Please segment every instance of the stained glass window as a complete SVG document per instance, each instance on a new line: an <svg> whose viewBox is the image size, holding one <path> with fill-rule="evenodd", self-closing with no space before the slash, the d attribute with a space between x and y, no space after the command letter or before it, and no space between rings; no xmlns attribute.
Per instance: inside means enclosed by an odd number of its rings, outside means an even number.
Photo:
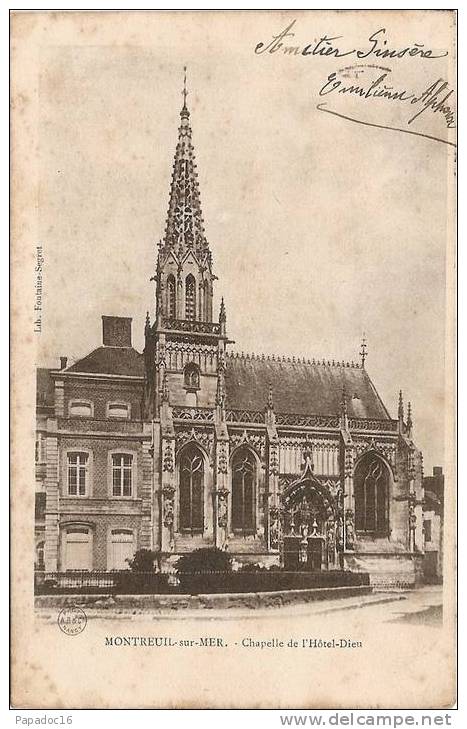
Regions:
<svg viewBox="0 0 467 729"><path fill-rule="evenodd" d="M364 458L357 466L354 482L355 492L355 522L356 530L382 536L388 534L388 510L389 476L388 469L380 458L370 456Z"/></svg>
<svg viewBox="0 0 467 729"><path fill-rule="evenodd" d="M194 533L199 533L203 531L204 521L204 461L202 455L196 447L190 447L183 451L180 461L179 502L179 525L181 530L188 530Z"/></svg>
<svg viewBox="0 0 467 729"><path fill-rule="evenodd" d="M247 449L241 449L234 456L232 464L232 526L233 530L245 534L250 534L255 532L255 518L256 466L253 454Z"/></svg>

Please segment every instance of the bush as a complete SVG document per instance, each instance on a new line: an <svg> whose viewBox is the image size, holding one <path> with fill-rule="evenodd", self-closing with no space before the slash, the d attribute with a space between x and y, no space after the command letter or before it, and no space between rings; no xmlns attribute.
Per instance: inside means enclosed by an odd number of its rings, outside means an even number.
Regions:
<svg viewBox="0 0 467 729"><path fill-rule="evenodd" d="M238 572L246 572L250 573L254 572L265 571L266 567L260 564L256 563L251 563L247 562L242 564L239 569Z"/></svg>
<svg viewBox="0 0 467 729"><path fill-rule="evenodd" d="M154 563L158 556L157 552L146 549L137 550L132 560L129 561L129 565L132 571L137 573L146 572L154 572Z"/></svg>
<svg viewBox="0 0 467 729"><path fill-rule="evenodd" d="M185 573L206 572L232 572L232 559L230 555L221 549L215 548L200 548L184 555L178 559L176 566L177 574Z"/></svg>

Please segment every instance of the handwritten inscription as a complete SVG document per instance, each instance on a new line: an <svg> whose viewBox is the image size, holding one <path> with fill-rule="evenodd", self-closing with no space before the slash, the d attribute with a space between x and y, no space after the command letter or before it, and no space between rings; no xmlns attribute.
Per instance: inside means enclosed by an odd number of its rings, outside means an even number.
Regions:
<svg viewBox="0 0 467 729"><path fill-rule="evenodd" d="M434 59L448 56L448 50L436 51L427 47L424 43L412 42L399 48L391 48L387 36L386 28L380 28L371 34L361 47L350 49L344 47L345 42L342 35L332 36L326 34L312 43L294 45L292 41L296 36L292 30L297 20L293 20L285 29L272 37L269 41L256 43L255 54L268 54L281 53L285 55L312 57L319 56L340 58L352 55L361 60L375 57L381 59L394 59L408 57L416 57L420 59Z"/></svg>
<svg viewBox="0 0 467 729"><path fill-rule="evenodd" d="M455 128L455 114L448 102L453 93L446 81L439 79L432 83L421 93L415 93L404 89L397 89L391 84L387 82L392 72L386 68L382 74L379 70L375 75L375 67L356 67L359 72L366 71L365 76L371 76L368 80L364 78L356 83L349 83L346 76L350 68L329 74L326 81L319 91L319 96L328 96L332 94L339 94L354 95L365 101L375 98L385 99L389 101L407 103L416 108L406 124L410 124L428 110L435 114L439 113L443 115L446 128Z"/></svg>

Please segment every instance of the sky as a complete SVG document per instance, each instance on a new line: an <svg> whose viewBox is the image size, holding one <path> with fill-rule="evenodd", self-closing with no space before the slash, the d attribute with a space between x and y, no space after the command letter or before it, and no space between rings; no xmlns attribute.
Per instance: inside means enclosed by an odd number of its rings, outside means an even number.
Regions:
<svg viewBox="0 0 467 729"><path fill-rule="evenodd" d="M52 31L37 29L39 39L37 140L39 165L38 231L45 261L43 329L37 340L37 365L57 366L60 354L76 360L101 344L101 315L133 316L133 345L141 352L146 309L154 317L154 274L157 241L163 236L182 97L183 64L188 64L188 98L207 238L213 255L216 282L214 312L225 297L228 333L240 351L357 361L363 331L368 341L367 369L389 412L396 417L399 388L412 403L415 442L424 452L425 473L444 462L445 340L446 256L452 147L429 139L353 124L317 110L318 92L332 70L343 68L343 60L253 53L257 42L267 41L296 18L296 36L303 41L341 35L350 48L382 25L366 14L350 26L348 14L234 14L227 18L163 14L117 24L111 13L97 21L59 21ZM404 110L377 99L363 109L359 100L332 99L341 112L370 115L372 120L402 126ZM441 71L425 59L403 59L391 66L399 82L422 89ZM388 37L395 46L424 37L433 38L433 18L420 16L416 35L400 15L386 19ZM440 120L430 115L417 120L419 130L440 133Z"/></svg>

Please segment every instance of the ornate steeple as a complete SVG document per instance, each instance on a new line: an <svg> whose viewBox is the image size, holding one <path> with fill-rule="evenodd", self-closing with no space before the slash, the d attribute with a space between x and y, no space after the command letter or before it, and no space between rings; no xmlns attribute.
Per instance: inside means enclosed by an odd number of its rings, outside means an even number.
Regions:
<svg viewBox="0 0 467 729"><path fill-rule="evenodd" d="M185 69L179 130L170 188L169 203L165 232L157 247L157 257L154 275L156 315L152 326L148 318L145 327L145 381L144 412L156 417L170 406L218 407L218 424L225 419L225 405L226 393L224 377L225 346L227 341L225 305L222 300L218 321L213 321L213 284L216 279L212 271L211 256L204 229L187 97L186 73ZM217 370L217 389L213 392L211 378Z"/></svg>
<svg viewBox="0 0 467 729"><path fill-rule="evenodd" d="M187 106L186 71L186 66L184 70L183 105L180 113L181 121L174 160L166 228L162 247L162 251L167 254L170 250L176 253L180 261L189 248L194 251L200 263L211 257L204 228L194 150L192 142L192 132L190 124L190 113Z"/></svg>
<svg viewBox="0 0 467 729"><path fill-rule="evenodd" d="M158 330L167 328L181 330L186 329L185 325L180 326L180 322L184 321L209 323L213 322L213 282L216 278L212 272L212 257L205 234L190 121L190 112L187 105L186 66L184 70L183 103L180 113L180 122L169 196L169 204L164 235L158 247L156 274L154 278L156 282L156 320Z"/></svg>

